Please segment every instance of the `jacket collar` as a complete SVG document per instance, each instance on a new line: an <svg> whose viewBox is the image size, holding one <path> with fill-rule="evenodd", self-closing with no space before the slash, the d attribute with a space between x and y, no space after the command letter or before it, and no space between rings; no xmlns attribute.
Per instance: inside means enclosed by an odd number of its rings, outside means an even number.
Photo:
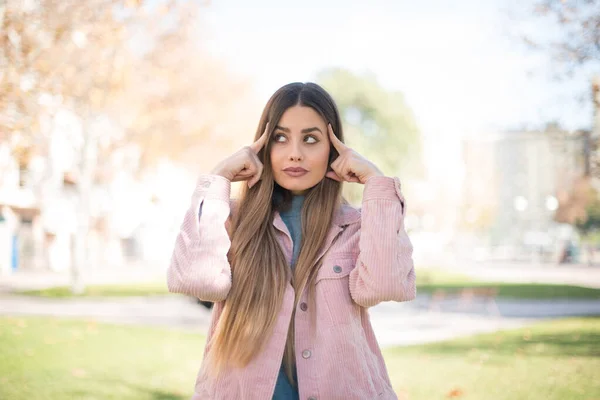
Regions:
<svg viewBox="0 0 600 400"><path fill-rule="evenodd" d="M348 204L342 204L335 213L334 218L333 216L332 224L339 227L343 227L360 221L361 215L360 211L352 206ZM279 214L279 212L275 212L275 216L273 220L273 225L280 230L286 231L285 225Z"/></svg>
<svg viewBox="0 0 600 400"><path fill-rule="evenodd" d="M360 210L354 207L349 204L341 204L335 213L334 218L333 216L332 224L337 226L342 227L359 222L361 218L361 214ZM278 212L275 212L275 217L273 220L273 225L280 230L286 231L285 225ZM230 201L231 212L237 211L238 203L237 198Z"/></svg>
<svg viewBox="0 0 600 400"><path fill-rule="evenodd" d="M349 204L342 204L336 212L333 219L333 224L337 225L341 227L349 225L360 221L361 215L360 211L354 207Z"/></svg>

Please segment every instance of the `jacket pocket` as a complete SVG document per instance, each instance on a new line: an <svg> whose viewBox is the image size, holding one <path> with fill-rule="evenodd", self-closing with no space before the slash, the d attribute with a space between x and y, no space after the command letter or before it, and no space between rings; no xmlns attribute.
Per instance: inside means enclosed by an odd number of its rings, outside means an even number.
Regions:
<svg viewBox="0 0 600 400"><path fill-rule="evenodd" d="M344 258L337 256L324 261L317 274L315 286L316 290L317 307L326 307L326 313L321 315L326 319L322 321L325 327L329 327L342 324L360 324L360 311L359 307L351 298L349 286L349 274L355 267L356 259L352 257Z"/></svg>
<svg viewBox="0 0 600 400"><path fill-rule="evenodd" d="M333 255L325 260L317 273L316 284L323 280L328 279L340 279L348 276L355 267L356 263L356 259L350 256L348 256L341 258L338 256Z"/></svg>

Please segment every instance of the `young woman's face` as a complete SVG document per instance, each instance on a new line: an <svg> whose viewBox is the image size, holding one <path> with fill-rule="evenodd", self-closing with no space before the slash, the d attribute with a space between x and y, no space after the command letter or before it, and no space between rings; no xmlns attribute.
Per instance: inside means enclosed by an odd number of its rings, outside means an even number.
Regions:
<svg viewBox="0 0 600 400"><path fill-rule="evenodd" d="M299 106L293 106L285 111L274 131L270 151L271 163L275 182L284 188L290 190L294 195L303 194L322 180L327 172L330 149L330 144L326 123L316 111L309 107Z"/></svg>

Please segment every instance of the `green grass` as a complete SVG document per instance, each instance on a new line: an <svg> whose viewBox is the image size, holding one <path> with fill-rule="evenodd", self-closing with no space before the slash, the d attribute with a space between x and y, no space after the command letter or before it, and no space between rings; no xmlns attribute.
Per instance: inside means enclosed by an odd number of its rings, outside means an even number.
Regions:
<svg viewBox="0 0 600 400"><path fill-rule="evenodd" d="M531 299L569 298L578 299L600 299L600 289L568 285L491 282L480 281L465 275L450 272L443 270L430 268L417 271L417 293L432 293L438 290L444 291L448 293L458 292L463 289L470 288L493 288L497 290L497 296L502 298Z"/></svg>
<svg viewBox="0 0 600 400"><path fill-rule="evenodd" d="M72 400L118 399L123 400L172 400L189 399L202 355L204 340L201 335L162 329L101 324L90 321L43 318L0 317L0 399L23 400L27 399ZM600 381L596 378L600 366L600 318L579 318L545 322L527 328L477 336L434 344L388 349L383 352L394 387L400 399L425 400L456 398L468 400L536 400L571 400L600 398Z"/></svg>
<svg viewBox="0 0 600 400"><path fill-rule="evenodd" d="M93 297L120 297L141 296L164 295L169 294L166 284L166 282L150 282L146 283L109 285L91 285L87 286L82 294L75 295L71 292L71 288L67 286L54 287L40 290L30 290L18 292L19 294L49 298Z"/></svg>
<svg viewBox="0 0 600 400"><path fill-rule="evenodd" d="M497 288L498 297L528 299L577 298L600 299L600 289L581 287L569 285L509 283L479 281L467 276L439 269L429 268L417 270L417 293L432 293L437 290L443 290L447 292L457 292L465 288L482 287ZM91 285L86 287L85 292L79 295L73 295L69 287L56 287L40 290L32 290L20 292L20 294L50 298L102 297L118 297L164 295L169 294L165 282L147 282L149 283L112 285Z"/></svg>
<svg viewBox="0 0 600 400"><path fill-rule="evenodd" d="M548 299L559 298L582 299L600 299L600 289L566 285L539 284L504 283L490 282L471 282L467 283L443 284L417 284L417 293L432 293L438 290L442 290L448 293L455 293L468 288L493 288L497 290L497 297L505 298L524 299Z"/></svg>
<svg viewBox="0 0 600 400"><path fill-rule="evenodd" d="M160 400L187 400L191 395L195 375L202 357L204 341L202 335L170 330L95 323L91 321L44 318L19 318L1 317L0 323L0 399L94 400L107 399L122 400L137 399Z"/></svg>
<svg viewBox="0 0 600 400"><path fill-rule="evenodd" d="M435 399L458 398L466 400L500 400L529 400L533 399L556 400L600 399L600 382L597 377L600 366L600 318L578 318L544 322L528 328L481 335L429 345L392 349L384 353L394 387L400 398L415 399Z"/></svg>

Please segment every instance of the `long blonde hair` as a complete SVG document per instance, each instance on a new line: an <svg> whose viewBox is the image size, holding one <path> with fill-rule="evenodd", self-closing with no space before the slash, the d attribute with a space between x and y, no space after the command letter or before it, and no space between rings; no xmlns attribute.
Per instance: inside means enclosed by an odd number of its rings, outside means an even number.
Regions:
<svg viewBox="0 0 600 400"><path fill-rule="evenodd" d="M304 290L308 289L309 301L314 306L314 282L320 262L317 258L327 236L334 215L341 203L341 183L325 178L307 192L302 211L302 244L293 275L277 239L277 232L273 225L274 212L287 206L292 194L274 181L269 154L271 142L270 138L258 155L264 166L261 180L249 190L244 184L237 212L232 216L231 233L231 244L228 257L232 273L232 286L227 298L213 337L208 357L213 372L218 374L225 366L244 367L261 351L270 337L279 313L288 281L292 283L295 290L294 311ZM343 141L342 128L338 110L331 96L321 87L313 83L290 83L276 91L265 106L255 136L256 141L269 123L269 138L284 112L290 107L299 105L313 108L326 122L331 124L336 136ZM294 316L292 314L283 360L287 376L295 385ZM330 146L329 164L338 156L337 150Z"/></svg>

